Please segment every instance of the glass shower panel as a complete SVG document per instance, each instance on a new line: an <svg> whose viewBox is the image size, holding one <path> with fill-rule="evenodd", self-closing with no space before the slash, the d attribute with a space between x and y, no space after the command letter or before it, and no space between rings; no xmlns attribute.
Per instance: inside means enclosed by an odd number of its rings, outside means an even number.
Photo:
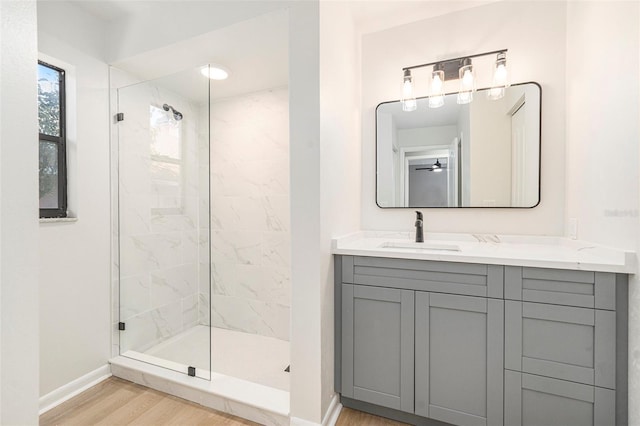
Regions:
<svg viewBox="0 0 640 426"><path fill-rule="evenodd" d="M120 355L210 380L211 363L210 294L210 233L209 122L209 81L197 68L159 79L138 83L118 89L118 112L123 113L123 121L118 122L118 198L120 294Z"/></svg>

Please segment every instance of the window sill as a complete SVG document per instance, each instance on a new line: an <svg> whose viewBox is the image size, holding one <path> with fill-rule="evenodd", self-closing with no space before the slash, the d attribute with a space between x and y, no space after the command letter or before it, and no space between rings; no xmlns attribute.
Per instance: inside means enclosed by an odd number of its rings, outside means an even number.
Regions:
<svg viewBox="0 0 640 426"><path fill-rule="evenodd" d="M64 218L40 218L39 221L41 223L68 223L77 222L78 218L71 217L68 217Z"/></svg>

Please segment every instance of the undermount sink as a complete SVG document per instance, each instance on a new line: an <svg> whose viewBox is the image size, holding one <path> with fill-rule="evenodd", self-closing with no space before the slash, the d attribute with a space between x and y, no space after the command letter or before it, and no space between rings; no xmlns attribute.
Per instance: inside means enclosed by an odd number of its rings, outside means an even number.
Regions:
<svg viewBox="0 0 640 426"><path fill-rule="evenodd" d="M378 247L383 248L403 249L412 250L429 250L452 251L460 251L460 246L453 244L436 243L426 242L422 243L414 242L384 242Z"/></svg>

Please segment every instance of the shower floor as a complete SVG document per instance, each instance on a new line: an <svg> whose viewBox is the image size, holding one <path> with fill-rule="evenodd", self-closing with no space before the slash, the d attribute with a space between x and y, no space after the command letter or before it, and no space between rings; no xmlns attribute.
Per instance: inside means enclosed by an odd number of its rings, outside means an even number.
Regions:
<svg viewBox="0 0 640 426"><path fill-rule="evenodd" d="M177 363L184 364L249 381L289 392L289 374L283 370L289 365L289 342L274 338L213 327L198 325L144 352L147 355ZM211 339L211 356L208 350L202 349L207 347Z"/></svg>

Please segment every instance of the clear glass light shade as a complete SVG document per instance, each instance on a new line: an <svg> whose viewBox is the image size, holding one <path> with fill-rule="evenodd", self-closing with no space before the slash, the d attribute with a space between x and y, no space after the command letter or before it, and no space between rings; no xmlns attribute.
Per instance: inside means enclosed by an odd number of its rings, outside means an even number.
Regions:
<svg viewBox="0 0 640 426"><path fill-rule="evenodd" d="M505 90L509 85L508 74L506 62L506 54L500 53L497 58L495 65L493 76L492 84L491 89L487 91L487 95L489 99L495 100L500 99L505 96Z"/></svg>
<svg viewBox="0 0 640 426"><path fill-rule="evenodd" d="M436 108L440 107L444 105L444 71L440 70L435 70L432 72L431 87L429 98L429 108Z"/></svg>
<svg viewBox="0 0 640 426"><path fill-rule="evenodd" d="M460 84L459 91L457 99L457 104L465 104L470 103L473 99L473 93L475 90L475 77L472 65L465 65L459 69L459 74Z"/></svg>
<svg viewBox="0 0 640 426"><path fill-rule="evenodd" d="M403 80L402 93L402 99L401 99L403 111L415 111L417 108L417 102L415 98L411 76L410 71L405 71Z"/></svg>

